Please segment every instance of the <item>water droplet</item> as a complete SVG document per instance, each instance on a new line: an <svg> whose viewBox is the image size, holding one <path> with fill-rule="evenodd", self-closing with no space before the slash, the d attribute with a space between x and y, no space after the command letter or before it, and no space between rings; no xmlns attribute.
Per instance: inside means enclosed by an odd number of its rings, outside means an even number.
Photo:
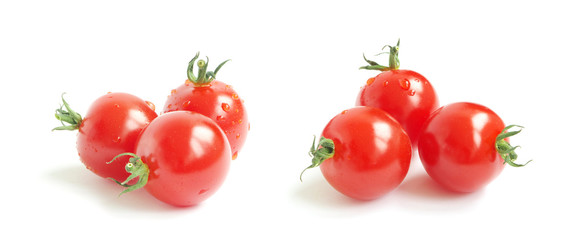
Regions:
<svg viewBox="0 0 569 240"><path fill-rule="evenodd" d="M120 108L120 105L119 104L115 104L114 107L119 108Z"/></svg>
<svg viewBox="0 0 569 240"><path fill-rule="evenodd" d="M230 85L226 85L225 88L228 89L232 88L232 86Z"/></svg>
<svg viewBox="0 0 569 240"><path fill-rule="evenodd" d="M236 139L239 139L240 138L240 134L238 132L236 135Z"/></svg>
<svg viewBox="0 0 569 240"><path fill-rule="evenodd" d="M235 160L237 158L238 154L238 152L235 152L232 156L232 160Z"/></svg>
<svg viewBox="0 0 569 240"><path fill-rule="evenodd" d="M232 98L236 100L240 98L239 97L238 94L234 93L233 95L232 93Z"/></svg>
<svg viewBox="0 0 569 240"><path fill-rule="evenodd" d="M121 137L119 136L112 140L114 143L120 143L121 141Z"/></svg>
<svg viewBox="0 0 569 240"><path fill-rule="evenodd" d="M383 86L385 87L388 86L389 82L390 81L386 80L383 82Z"/></svg>
<svg viewBox="0 0 569 240"><path fill-rule="evenodd" d="M178 91L176 89L172 89L171 91L171 95L173 95Z"/></svg>
<svg viewBox="0 0 569 240"><path fill-rule="evenodd" d="M366 83L368 86L372 84L375 80L375 78L369 78Z"/></svg>
<svg viewBox="0 0 569 240"><path fill-rule="evenodd" d="M145 101L145 103L153 110L151 111L155 111L155 106L152 102L148 101Z"/></svg>
<svg viewBox="0 0 569 240"><path fill-rule="evenodd" d="M217 121L222 121L226 119L222 116L220 115L219 114L216 118Z"/></svg>
<svg viewBox="0 0 569 240"><path fill-rule="evenodd" d="M234 121L232 121L232 125L235 125L237 123Z"/></svg>
<svg viewBox="0 0 569 240"><path fill-rule="evenodd" d="M172 104L169 104L168 103L167 108L171 110L172 106Z"/></svg>
<svg viewBox="0 0 569 240"><path fill-rule="evenodd" d="M192 83L188 78L185 82L186 87L187 86L190 86L191 82Z"/></svg>
<svg viewBox="0 0 569 240"><path fill-rule="evenodd" d="M184 108L190 107L189 106L191 102L189 99L188 101L187 101L182 104Z"/></svg>
<svg viewBox="0 0 569 240"><path fill-rule="evenodd" d="M209 189L202 189L197 193L200 195L205 193L209 191Z"/></svg>
<svg viewBox="0 0 569 240"><path fill-rule="evenodd" d="M242 124L243 123L241 118L240 120L239 118L238 123L238 124Z"/></svg>
<svg viewBox="0 0 569 240"><path fill-rule="evenodd" d="M404 90L408 90L410 88L410 84L409 80L405 79L401 79L403 80L400 80L400 87Z"/></svg>
<svg viewBox="0 0 569 240"><path fill-rule="evenodd" d="M413 96L415 95L416 91L414 90L410 90L408 93L408 95Z"/></svg>
<svg viewBox="0 0 569 240"><path fill-rule="evenodd" d="M228 112L230 109L230 105L226 103L222 103L221 106L223 110L223 111Z"/></svg>
<svg viewBox="0 0 569 240"><path fill-rule="evenodd" d="M340 113L342 114L346 114L348 110L345 110Z"/></svg>
<svg viewBox="0 0 569 240"><path fill-rule="evenodd" d="M420 81L420 80L416 78L412 80L416 81L415 82L419 83Z"/></svg>

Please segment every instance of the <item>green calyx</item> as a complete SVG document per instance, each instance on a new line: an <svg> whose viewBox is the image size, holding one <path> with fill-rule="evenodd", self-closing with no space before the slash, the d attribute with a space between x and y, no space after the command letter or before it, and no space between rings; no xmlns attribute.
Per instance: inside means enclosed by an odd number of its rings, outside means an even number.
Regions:
<svg viewBox="0 0 569 240"><path fill-rule="evenodd" d="M330 139L321 136L318 146L316 146L316 136L314 136L314 138L312 146L309 152L310 157L312 157L312 164L303 170L300 175L300 180L302 183L302 176L304 172L308 169L320 166L322 162L328 159L333 157L335 153L335 149L334 142Z"/></svg>
<svg viewBox="0 0 569 240"><path fill-rule="evenodd" d="M206 61L200 59L197 62L198 72L198 76L194 75L193 70L194 64L199 56L199 51L195 56L189 63L187 70L187 74L188 80L194 83L195 85L200 86L206 85L215 80L217 73L224 64L229 61L229 59L225 61L218 65L214 71L207 71L208 64L210 59L206 56Z"/></svg>
<svg viewBox="0 0 569 240"><path fill-rule="evenodd" d="M66 93L63 93L61 96L63 104L61 105L59 109L56 109L55 114L55 118L61 122L62 126L56 127L52 129L52 131L57 130L74 130L78 129L81 124L82 120L82 119L81 115L71 109L69 105L62 96Z"/></svg>
<svg viewBox="0 0 569 240"><path fill-rule="evenodd" d="M497 136L496 140L495 147L497 151L501 156L504 161L504 164L507 163L511 166L516 167L521 167L527 164L533 160L530 160L523 164L514 163L517 159L518 155L515 153L515 149L519 148L521 146L517 146L513 147L505 139L520 133L523 127L518 125L509 125L503 129L501 133ZM512 131L508 132L509 128L510 129L514 127L521 128L516 131Z"/></svg>
<svg viewBox="0 0 569 240"><path fill-rule="evenodd" d="M390 49L389 52L382 52L376 55L377 56L383 54L389 54L389 65L387 66L381 65L376 62L369 60L365 57L365 53L363 56L364 60L370 65L360 67L360 69L373 70L386 71L399 69L400 64L398 56L399 50L400 40L398 40L397 45L394 46L386 45L382 48L382 50L386 48L387 47Z"/></svg>
<svg viewBox="0 0 569 240"><path fill-rule="evenodd" d="M118 184L126 188L126 189L119 194L119 196L125 193L133 191L140 188L144 187L148 181L149 169L147 165L143 163L140 157L135 154L131 153L123 153L116 156L109 162L106 163L110 164L118 158L124 156L131 156L128 163L124 166L126 171L131 174L124 182L120 182L112 178L109 178ZM139 177L138 181L134 185L129 185L128 182L129 182L137 177Z"/></svg>

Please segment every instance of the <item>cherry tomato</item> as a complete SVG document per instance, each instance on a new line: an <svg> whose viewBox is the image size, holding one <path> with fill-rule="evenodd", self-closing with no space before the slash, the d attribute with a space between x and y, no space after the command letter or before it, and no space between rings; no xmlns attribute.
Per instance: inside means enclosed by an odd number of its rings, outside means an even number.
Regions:
<svg viewBox="0 0 569 240"><path fill-rule="evenodd" d="M132 174L126 182L115 181L127 188L123 193L143 187L156 198L166 203L176 206L190 206L200 203L214 194L221 186L228 172L231 156L231 151L229 143L225 135L214 121L198 113L186 111L178 111L164 114L158 117L147 126L140 135L134 153L127 153L116 156L131 156L130 161L126 166L122 165L123 169ZM139 176L139 181L132 185L127 184L128 181ZM116 164L112 162L108 164Z"/></svg>
<svg viewBox="0 0 569 240"><path fill-rule="evenodd" d="M233 88L233 87L215 79L216 72L228 61L221 63L214 72L207 72L207 63L202 60L198 61L199 72L198 77L193 76L192 69L194 62L200 54L198 53L190 63L188 70L188 80L183 84L177 88L172 90L165 104L163 111L164 113L173 111L184 110L196 112L200 113L210 118L216 122L227 136L231 146L232 152L232 158L235 159L245 143L249 128L249 124L246 110L243 101ZM204 79L199 79L201 75Z"/></svg>
<svg viewBox="0 0 569 240"><path fill-rule="evenodd" d="M77 137L77 150L80 158L84 165L90 170L101 177L117 179L123 181L130 175L124 171L124 167L117 165L112 166L105 164L119 153L130 152L134 151L135 144L138 137L143 128L147 126L151 121L157 117L153 104L143 100L133 95L125 93L109 93L95 100L91 105L84 118L72 110L62 96L63 106L55 112L57 119L70 124L55 128L54 130L78 130ZM116 160L124 166L128 161L127 156ZM66 110L62 109L66 106Z"/></svg>
<svg viewBox="0 0 569 240"><path fill-rule="evenodd" d="M355 199L364 200L370 200L375 199L393 190L402 182L408 171L412 154L412 150L410 140L398 122L381 109L370 107L356 107L344 111L333 118L324 129L318 147L312 146L311 153L314 162L308 168L319 166L324 176L331 186L345 195Z"/></svg>
<svg viewBox="0 0 569 240"><path fill-rule="evenodd" d="M399 70L399 62L398 57L399 41L396 46L389 46L390 50L390 67L382 66L372 61L365 59L370 65L361 68L372 70L381 70L382 72L375 77L368 79L366 84L361 89L358 95L356 103L357 106L368 106L380 108L392 115L402 126L409 136L414 146L416 146L418 136L424 122L430 115L435 110L439 107L439 103L437 95L433 87L427 79L419 73L409 70Z"/></svg>
<svg viewBox="0 0 569 240"><path fill-rule="evenodd" d="M450 190L460 192L474 192L485 186L498 176L503 169L506 162L515 167L524 166L514 163L517 157L514 151L515 147L511 147L505 138L518 133L520 131L505 132L516 125L506 127L500 117L490 109L484 106L472 103L461 102L447 105L436 110L426 122L424 130L418 142L418 152L424 167L429 176L444 187Z"/></svg>

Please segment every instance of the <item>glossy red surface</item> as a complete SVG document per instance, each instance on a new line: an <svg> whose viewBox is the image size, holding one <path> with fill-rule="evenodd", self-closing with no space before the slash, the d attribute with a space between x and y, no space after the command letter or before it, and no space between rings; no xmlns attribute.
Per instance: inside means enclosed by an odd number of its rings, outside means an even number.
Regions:
<svg viewBox="0 0 569 240"><path fill-rule="evenodd" d="M391 117L380 109L369 107L356 107L342 112L333 118L323 130L322 136L333 140L335 147L335 153L333 157L324 161L319 167L327 181L338 191L352 198L362 200L369 200L377 198L396 188L402 182L408 171L412 154L410 140L399 124Z"/></svg>
<svg viewBox="0 0 569 240"><path fill-rule="evenodd" d="M447 189L459 192L473 192L485 186L501 173L504 167L504 162L495 149L496 136L506 127L498 115L488 108L478 104L462 102L450 104L439 109L425 122L425 129L418 142L418 151L425 169L434 180Z"/></svg>

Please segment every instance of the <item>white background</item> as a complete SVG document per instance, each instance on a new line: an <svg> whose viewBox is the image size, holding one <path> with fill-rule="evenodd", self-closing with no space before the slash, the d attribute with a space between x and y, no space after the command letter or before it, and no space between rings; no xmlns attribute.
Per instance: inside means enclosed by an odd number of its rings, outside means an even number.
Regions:
<svg viewBox="0 0 569 240"><path fill-rule="evenodd" d="M563 1L476 1L472 3L413 1L225 1L161 1L157 3L141 1L3 1L0 5L0 56L2 149L0 215L3 223L0 232L1 239L53 236L63 239L79 238L104 239L173 237L179 239L224 238L253 239L356 239L438 238L443 239L518 238L567 239L568 191L567 127L568 47L567 25L569 18ZM398 189L376 201L360 202L345 197L330 187L317 169L305 172L303 184L297 179L302 169L311 163L307 153L312 140L332 117L353 105L360 86L377 73L357 69L364 63L362 53L372 56L385 44L394 44L401 37L401 69L412 69L426 76L435 87L442 105L459 101L472 101L488 106L500 115L505 122L523 125L527 128L511 142L522 145L520 161L535 159L527 167L515 169L507 167L497 179L481 191L470 194L457 194L446 192L429 179L415 155L406 179ZM169 92L184 82L187 63L197 51L210 57L212 66L231 58L218 74L218 79L232 85L244 100L249 113L251 128L245 147L231 166L226 182L214 196L196 207L176 208L163 204L142 190L118 197L121 188L88 172L79 160L75 148L75 132L50 132L58 123L53 116L63 91L76 111L84 113L94 99L108 92L128 92L155 103L159 112ZM385 64L387 58L374 58Z"/></svg>

